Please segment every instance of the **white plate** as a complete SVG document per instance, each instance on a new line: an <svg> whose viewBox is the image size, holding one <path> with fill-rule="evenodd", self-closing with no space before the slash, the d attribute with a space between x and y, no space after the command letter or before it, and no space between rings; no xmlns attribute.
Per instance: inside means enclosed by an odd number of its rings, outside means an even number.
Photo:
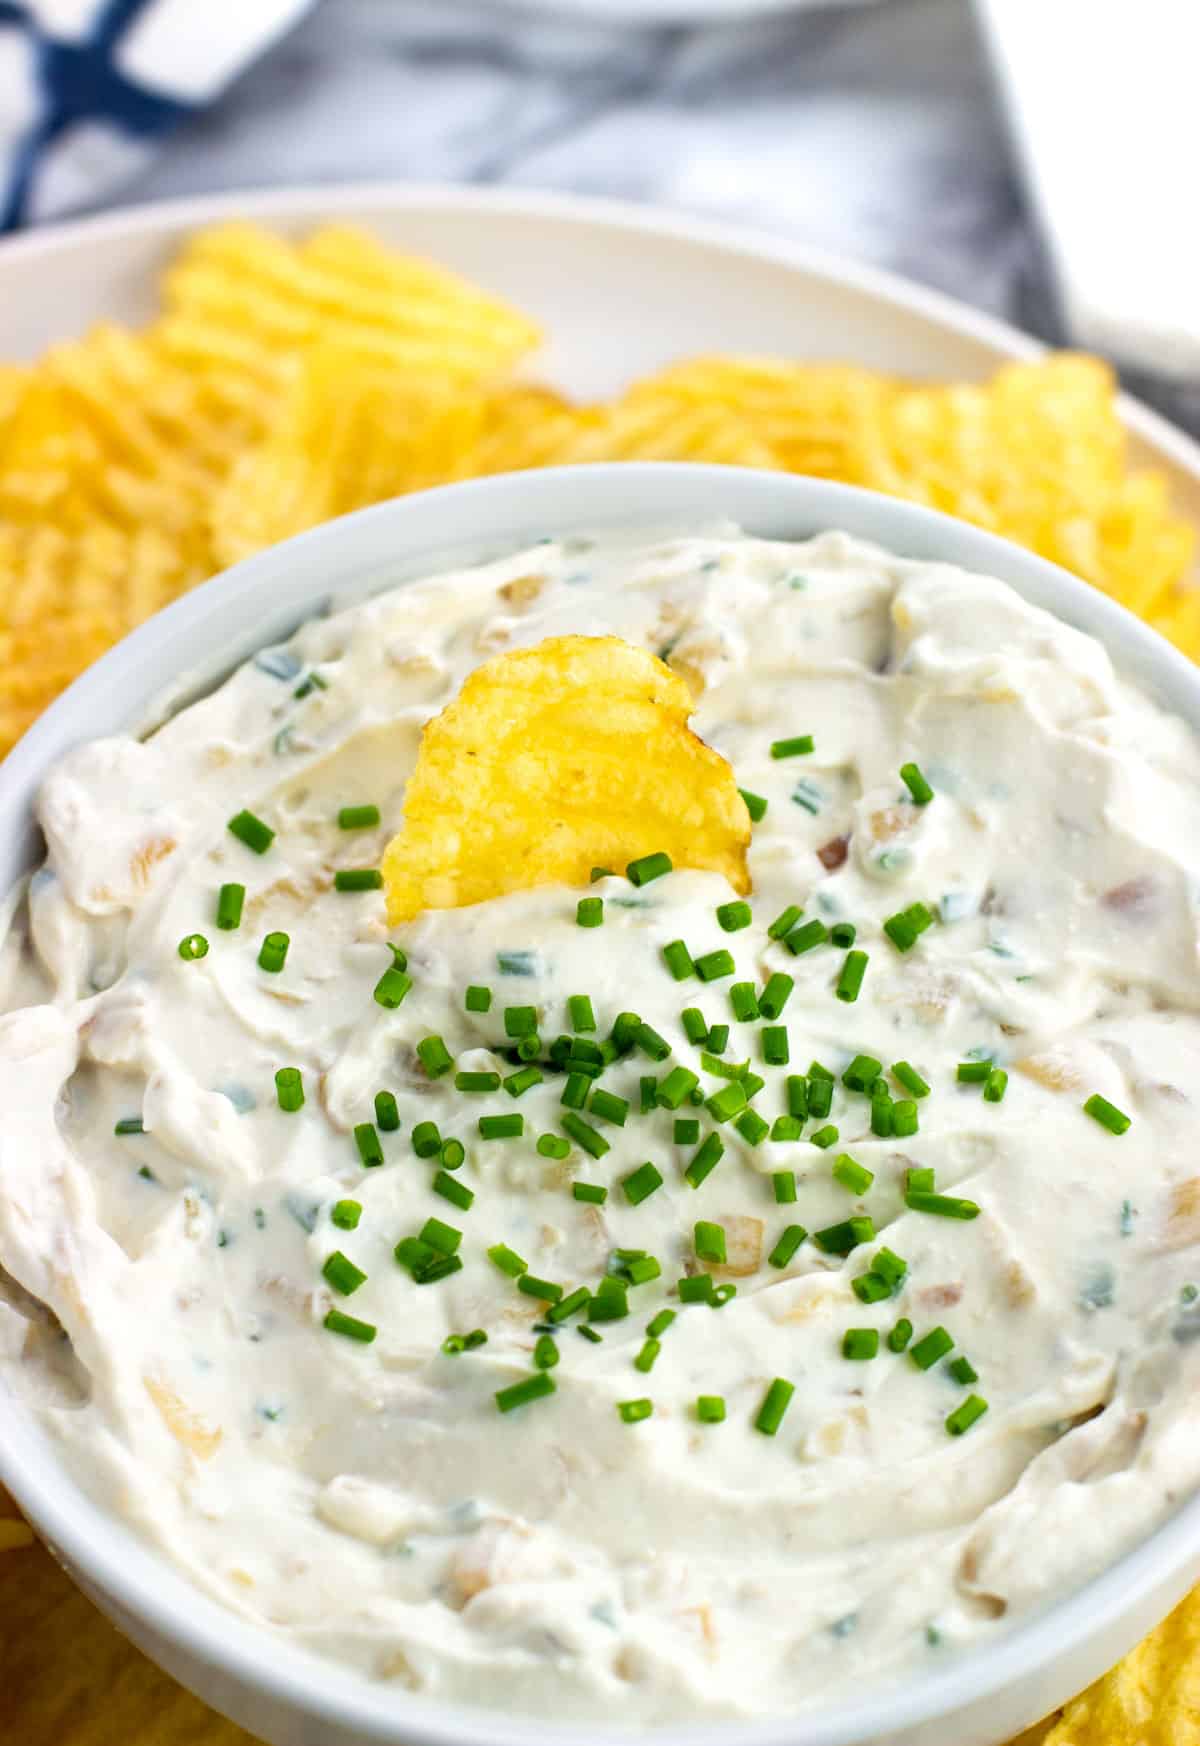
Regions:
<svg viewBox="0 0 1200 1746"><path fill-rule="evenodd" d="M391 243L435 257L518 302L541 322L550 340L536 371L570 393L609 394L633 377L689 353L724 350L846 360L901 374L938 379L981 379L1006 360L1039 355L1038 343L1006 325L902 279L756 232L622 203L535 193L378 184L216 196L134 208L0 242L0 357L26 357L100 319L142 322L154 313L158 275L183 237L199 226L242 216L293 233L332 219L360 223ZM1145 407L1125 398L1121 409L1137 455L1169 474L1177 505L1200 526L1200 446Z"/></svg>

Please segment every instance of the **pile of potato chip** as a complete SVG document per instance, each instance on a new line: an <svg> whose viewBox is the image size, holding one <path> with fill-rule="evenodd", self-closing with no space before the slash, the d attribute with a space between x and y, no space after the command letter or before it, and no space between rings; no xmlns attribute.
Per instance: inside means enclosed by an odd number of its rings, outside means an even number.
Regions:
<svg viewBox="0 0 1200 1746"><path fill-rule="evenodd" d="M1160 477L1129 471L1110 372L1096 360L1067 354L1004 369L986 386L916 386L857 367L727 356L679 362L603 404L575 405L516 373L541 338L525 315L436 265L401 255L350 228L325 227L297 244L250 225L226 225L196 235L164 276L162 315L141 332L105 323L27 366L0 364L0 752L6 750L51 698L92 659L157 607L233 561L320 521L392 495L487 473L562 463L645 458L707 461L802 472L875 487L956 513L1032 546L1135 608L1189 653L1200 653L1200 589L1186 585L1194 533L1173 513Z"/></svg>

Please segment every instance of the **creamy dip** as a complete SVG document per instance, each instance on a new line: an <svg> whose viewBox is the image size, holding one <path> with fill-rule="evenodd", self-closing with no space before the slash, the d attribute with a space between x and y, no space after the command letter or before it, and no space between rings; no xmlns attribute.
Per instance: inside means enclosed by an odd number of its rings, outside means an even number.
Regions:
<svg viewBox="0 0 1200 1746"><path fill-rule="evenodd" d="M989 580L828 535L803 544L761 542L724 527L701 537L555 542L393 592L306 626L152 735L87 744L49 774L38 807L49 854L9 922L0 1056L0 1259L12 1282L0 1314L3 1359L92 1491L233 1610L348 1665L422 1693L560 1716L635 1721L796 1713L982 1642L1099 1570L1162 1521L1200 1475L1200 1178L1196 1147L1200 754L1192 734L1115 675L1104 649ZM716 913L737 894L709 872L531 890L387 931L382 891L336 889L335 870L379 865L423 726L486 656L564 633L617 634L661 653L699 694L694 725L766 804L750 849L752 924L726 933ZM750 1104L772 1128L814 1060L834 1076L832 1108L791 1139L652 1099L674 1066L695 1072L706 1097L735 1082L705 1069L680 1017L688 1007L731 1030L722 1059L765 1080ZM630 1105L625 1121L577 1110L608 1150L536 1144L564 1132L566 1074L546 1058L577 994L590 996L599 1044L631 1008L670 1045L661 1061L636 1044L597 1083ZM561 1321L487 1255L498 1244L566 1294L624 1276L626 1317ZM789 905L827 929L851 923L868 961L857 1001L837 999L846 936L794 953L767 929ZM458 1090L457 1073L514 1075L505 1008L535 1007L543 1077L521 1093ZM764 1021L736 1018L729 989L787 974L787 1064L765 1060ZM393 1254L433 1216L461 1232L458 1268L423 1284ZM897 1135L841 1077L857 1055L874 1057L894 1105L915 1100L919 1131ZM419 1123L462 1143L461 1207L432 1189L440 1161L413 1150ZM877 1232L844 1257L807 1238L781 1261L780 1236L865 1216ZM694 959L728 949L736 974L675 981L662 948L681 939ZM502 1413L495 1394L527 1379L555 1345L554 1392ZM905 1203L911 1168L979 1216L947 1217ZM684 1176L698 1149L678 1120L721 1135L724 1156L697 1189ZM373 999L392 941L407 954L408 996L390 1010ZM885 1244L908 1270L873 1302L853 1290ZM935 919L903 953L881 924L917 902ZM379 1091L394 1095L399 1129L375 1128L383 1164L361 1158ZM244 808L277 833L259 856L226 828ZM726 1266L696 1260L695 1221L724 1228ZM335 1250L368 1277L346 1296L321 1271ZM215 926L222 884L247 888L238 929ZM759 1415L777 1378L795 1389L772 1436ZM1083 1110L1094 1093L1133 1119L1116 1135ZM415 1049L440 1036L454 1067L431 1079ZM279 1107L278 1068L300 1069L304 1106ZM623 1180L649 1162L663 1181L635 1205ZM681 1302L677 1282L708 1271L715 1301ZM881 1335L873 1359L843 1356L847 1329ZM325 1326L331 1308L377 1331L370 1344ZM340 830L339 808L372 803L378 827ZM258 965L265 934L291 939L281 971ZM519 1137L482 1139L479 1120L520 1115ZM941 1327L952 1347L921 1369L912 1351ZM619 1250L645 1252L662 1272L637 1284ZM960 1436L946 1425L972 1395L988 1407ZM918 806L898 772L913 762L934 792ZM603 926L577 926L579 897L603 898ZM900 1061L931 1089L916 1100L889 1069ZM808 735L813 749L773 758L772 743ZM608 1188L603 1205L574 1199L576 1181ZM466 1010L468 987L491 989L489 1011ZM196 932L210 949L188 962L178 943ZM332 1216L346 1199L362 1207L355 1229ZM724 1402L722 1422L704 1422L699 1396ZM988 1092L968 1062L1002 1069ZM478 1328L487 1343L444 1350Z"/></svg>

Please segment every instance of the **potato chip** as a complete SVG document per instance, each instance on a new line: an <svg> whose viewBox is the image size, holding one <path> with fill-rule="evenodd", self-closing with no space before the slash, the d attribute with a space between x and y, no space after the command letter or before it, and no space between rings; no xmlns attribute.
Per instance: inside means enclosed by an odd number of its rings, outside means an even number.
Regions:
<svg viewBox="0 0 1200 1746"><path fill-rule="evenodd" d="M389 918L394 926L427 909L461 908L508 892L554 883L586 887L594 865L622 869L634 858L665 849L675 866L719 870L739 892L749 889L745 858L750 836L750 820L728 763L690 731L687 724L695 704L685 684L654 655L614 637L567 636L496 656L470 674L458 696L423 731L417 763L406 789L403 827L387 848L383 864Z"/></svg>
<svg viewBox="0 0 1200 1746"><path fill-rule="evenodd" d="M1068 1705L1045 1737L1044 1746L1200 1746L1200 1591L1193 1591L1159 1627L1108 1673Z"/></svg>

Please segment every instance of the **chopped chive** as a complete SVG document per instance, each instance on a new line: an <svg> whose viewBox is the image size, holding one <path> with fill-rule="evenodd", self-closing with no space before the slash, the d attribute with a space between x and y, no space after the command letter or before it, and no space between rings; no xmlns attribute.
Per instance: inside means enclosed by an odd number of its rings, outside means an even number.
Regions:
<svg viewBox="0 0 1200 1746"><path fill-rule="evenodd" d="M935 1171L929 1167L909 1167L905 1173L905 1195L912 1192L927 1193L933 1192L935 1185Z"/></svg>
<svg viewBox="0 0 1200 1746"><path fill-rule="evenodd" d="M914 803L921 807L928 804L934 796L933 790L915 762L908 762L900 767L900 777L908 789Z"/></svg>
<svg viewBox="0 0 1200 1746"><path fill-rule="evenodd" d="M634 1424L649 1418L653 1412L653 1404L647 1397L617 1403L617 1410L622 1421L627 1424Z"/></svg>
<svg viewBox="0 0 1200 1746"><path fill-rule="evenodd" d="M751 925L753 917L750 905L741 899L720 905L716 909L716 918L722 930L728 933L743 930Z"/></svg>
<svg viewBox="0 0 1200 1746"><path fill-rule="evenodd" d="M722 1123L730 1120L747 1106L748 1101L740 1080L733 1080L723 1086L706 1100L706 1106L715 1120Z"/></svg>
<svg viewBox="0 0 1200 1746"><path fill-rule="evenodd" d="M899 1288L908 1272L908 1263L884 1245L878 1252L873 1263L874 1270L881 1276L893 1291Z"/></svg>
<svg viewBox="0 0 1200 1746"><path fill-rule="evenodd" d="M420 1158L430 1158L440 1151L441 1137L437 1125L432 1122L426 1121L416 1124L412 1132L411 1141L414 1153Z"/></svg>
<svg viewBox="0 0 1200 1746"><path fill-rule="evenodd" d="M914 1098L919 1099L929 1095L930 1087L917 1071L906 1060L893 1063L890 1070L893 1076Z"/></svg>
<svg viewBox="0 0 1200 1746"><path fill-rule="evenodd" d="M379 889L383 883L382 872L377 868L342 869L334 873L334 889L340 892L358 892Z"/></svg>
<svg viewBox="0 0 1200 1746"><path fill-rule="evenodd" d="M843 1073L842 1082L849 1089L856 1092L867 1093L880 1072L880 1061L865 1054L858 1054Z"/></svg>
<svg viewBox="0 0 1200 1746"><path fill-rule="evenodd" d="M465 1010L473 1012L485 1013L490 1010L493 998L491 989L482 985L470 985L466 990L464 1000Z"/></svg>
<svg viewBox="0 0 1200 1746"><path fill-rule="evenodd" d="M591 999L587 994L569 996L567 1004L572 1028L576 1032L594 1032L597 1027Z"/></svg>
<svg viewBox="0 0 1200 1746"><path fill-rule="evenodd" d="M671 872L673 865L671 858L667 853L660 851L642 857L628 863L625 870L627 879L636 886L640 887Z"/></svg>
<svg viewBox="0 0 1200 1746"><path fill-rule="evenodd" d="M562 1117L561 1126L566 1134L594 1158L600 1158L610 1150L609 1142L593 1127L571 1110Z"/></svg>
<svg viewBox="0 0 1200 1746"><path fill-rule="evenodd" d="M634 1046L634 1034L642 1021L639 1014L627 1011L619 1013L612 1027L611 1038L620 1053L625 1054L630 1052Z"/></svg>
<svg viewBox="0 0 1200 1746"><path fill-rule="evenodd" d="M860 1215L813 1233L813 1240L825 1254L847 1255L855 1248L874 1239L875 1231L873 1222L869 1216Z"/></svg>
<svg viewBox="0 0 1200 1746"><path fill-rule="evenodd" d="M481 1139L488 1140L508 1139L522 1136L524 1129L524 1117L519 1113L479 1117L478 1130Z"/></svg>
<svg viewBox="0 0 1200 1746"><path fill-rule="evenodd" d="M585 1183L576 1181L572 1186L573 1198L577 1201L599 1205L605 1204L608 1194L608 1189L605 1185Z"/></svg>
<svg viewBox="0 0 1200 1746"><path fill-rule="evenodd" d="M760 822L767 810L768 802L766 798L739 787L739 792L747 808L752 823Z"/></svg>
<svg viewBox="0 0 1200 1746"><path fill-rule="evenodd" d="M856 949L848 952L837 981L835 991L838 999L849 1003L857 1000L863 981L868 961L868 953Z"/></svg>
<svg viewBox="0 0 1200 1746"><path fill-rule="evenodd" d="M971 1059L959 1063L956 1069L956 1080L960 1083L985 1083L992 1069L992 1061L988 1059Z"/></svg>
<svg viewBox="0 0 1200 1746"><path fill-rule="evenodd" d="M1096 1121L1114 1135L1124 1134L1131 1125L1131 1118L1098 1094L1092 1094L1083 1105L1083 1109Z"/></svg>
<svg viewBox="0 0 1200 1746"><path fill-rule="evenodd" d="M783 940L793 929L802 916L802 908L798 905L793 904L786 907L775 919L768 928L768 936L774 940Z"/></svg>
<svg viewBox="0 0 1200 1746"><path fill-rule="evenodd" d="M277 973L282 970L286 961L290 944L290 936L284 932L274 931L267 934L264 938L258 955L257 962L260 968L269 973Z"/></svg>
<svg viewBox="0 0 1200 1746"><path fill-rule="evenodd" d="M275 832L255 815L244 809L228 821L227 830L255 853L262 855L269 848L275 837Z"/></svg>
<svg viewBox="0 0 1200 1746"><path fill-rule="evenodd" d="M503 1086L509 1096L515 1099L521 1096L535 1085L543 1082L543 1074L536 1065L527 1064L503 1079Z"/></svg>
<svg viewBox="0 0 1200 1746"><path fill-rule="evenodd" d="M415 1279L424 1268L434 1263L438 1257L438 1253L434 1248L417 1237L408 1237L400 1240L395 1246L393 1253L398 1264L408 1269Z"/></svg>
<svg viewBox="0 0 1200 1746"><path fill-rule="evenodd" d="M604 899L592 896L578 899L575 921L580 928L593 929L603 925L604 917Z"/></svg>
<svg viewBox="0 0 1200 1746"><path fill-rule="evenodd" d="M975 1383L979 1380L978 1374L968 1358L964 1356L960 1356L947 1364L947 1373L958 1383L965 1386Z"/></svg>
<svg viewBox="0 0 1200 1746"><path fill-rule="evenodd" d="M657 1079L653 1076L641 1076L639 1080L639 1111L643 1114L650 1114L657 1106Z"/></svg>
<svg viewBox="0 0 1200 1746"><path fill-rule="evenodd" d="M673 979L677 981L687 979L693 975L695 967L688 948L682 939L677 939L662 947L662 956Z"/></svg>
<svg viewBox="0 0 1200 1746"><path fill-rule="evenodd" d="M697 1221L694 1227L694 1247L697 1260L717 1265L724 1265L727 1259L726 1233L722 1225L709 1221Z"/></svg>
<svg viewBox="0 0 1200 1746"><path fill-rule="evenodd" d="M618 1126L624 1126L627 1118L629 1107L628 1101L602 1088L596 1088L592 1093L587 1106L589 1113Z"/></svg>
<svg viewBox="0 0 1200 1746"><path fill-rule="evenodd" d="M890 1350L896 1353L904 1352L912 1338L913 1328L911 1321L906 1318L900 1318L887 1336L887 1343Z"/></svg>
<svg viewBox="0 0 1200 1746"><path fill-rule="evenodd" d="M758 1007L763 1018L773 1021L780 1017L794 988L794 979L781 971L771 975L758 999Z"/></svg>
<svg viewBox="0 0 1200 1746"><path fill-rule="evenodd" d="M537 1369L543 1371L549 1370L558 1364L560 1355L557 1345L550 1335L542 1334L536 1342L531 1360Z"/></svg>
<svg viewBox="0 0 1200 1746"><path fill-rule="evenodd" d="M377 1330L374 1325L351 1316L337 1309L330 1309L324 1319L324 1328L363 1343L370 1343L376 1338Z"/></svg>
<svg viewBox="0 0 1200 1746"><path fill-rule="evenodd" d="M539 1155L559 1160L568 1156L570 1149L570 1143L564 1137L549 1133L544 1133L538 1137L536 1148Z"/></svg>
<svg viewBox="0 0 1200 1746"><path fill-rule="evenodd" d="M638 1205L663 1185L663 1177L653 1163L647 1161L621 1180L625 1195L630 1204Z"/></svg>
<svg viewBox="0 0 1200 1746"><path fill-rule="evenodd" d="M382 1165L384 1161L381 1145L373 1123L368 1122L355 1125L353 1132L354 1138L362 1164L366 1167L374 1167Z"/></svg>
<svg viewBox="0 0 1200 1746"><path fill-rule="evenodd" d="M413 986L411 977L393 965L382 974L373 991L373 997L378 1004L389 1010L398 1008Z"/></svg>
<svg viewBox="0 0 1200 1746"><path fill-rule="evenodd" d="M796 1202L797 1196L797 1185L795 1172L790 1170L774 1171L772 1177L774 1192L774 1197L777 1204L792 1204Z"/></svg>
<svg viewBox="0 0 1200 1746"><path fill-rule="evenodd" d="M646 1330L647 1335L656 1339L666 1332L676 1319L677 1311L665 1308L657 1312L647 1325Z"/></svg>
<svg viewBox="0 0 1200 1746"><path fill-rule="evenodd" d="M563 1297L563 1289L559 1284L539 1278L526 1271L520 1275L517 1281L518 1289L526 1294L548 1303L556 1303Z"/></svg>
<svg viewBox="0 0 1200 1746"><path fill-rule="evenodd" d="M577 1333L592 1343L601 1343L603 1338L595 1329L587 1325L581 1325L576 1329Z"/></svg>
<svg viewBox="0 0 1200 1746"><path fill-rule="evenodd" d="M693 1189L698 1189L724 1155L724 1143L718 1133L711 1133L700 1146L684 1173L685 1179Z"/></svg>
<svg viewBox="0 0 1200 1746"><path fill-rule="evenodd" d="M492 1071L458 1071L455 1076L455 1088L460 1091L473 1094L492 1092L499 1088L501 1081L500 1073Z"/></svg>
<svg viewBox="0 0 1200 1746"><path fill-rule="evenodd" d="M504 1028L506 1036L517 1039L523 1036L537 1034L537 1011L535 1007L528 1005L505 1007L503 1016Z"/></svg>
<svg viewBox="0 0 1200 1746"><path fill-rule="evenodd" d="M438 1154L439 1162L447 1171L459 1170L465 1161L465 1146L456 1138L451 1137L442 1141Z"/></svg>
<svg viewBox="0 0 1200 1746"><path fill-rule="evenodd" d="M728 1045L730 1031L730 1027L724 1023L710 1027L706 1045L708 1052L714 1056L720 1056Z"/></svg>
<svg viewBox="0 0 1200 1746"><path fill-rule="evenodd" d="M352 1230L357 1228L361 1218L362 1204L352 1199L339 1199L332 1208L330 1215L332 1223L340 1229Z"/></svg>
<svg viewBox="0 0 1200 1746"><path fill-rule="evenodd" d="M735 1019L739 1022L756 1022L760 1016L755 987L751 981L732 984L728 992Z"/></svg>
<svg viewBox="0 0 1200 1746"><path fill-rule="evenodd" d="M634 1367L644 1374L649 1374L661 1350L660 1342L653 1338L647 1338L638 1354L633 1361Z"/></svg>
<svg viewBox="0 0 1200 1746"><path fill-rule="evenodd" d="M773 741L770 747L770 754L773 760L787 759L794 756L811 754L814 748L814 741L811 733Z"/></svg>
<svg viewBox="0 0 1200 1746"><path fill-rule="evenodd" d="M980 1210L978 1204L968 1199L918 1190L908 1190L905 1196L906 1205L912 1210L922 1213L967 1221L972 1220L979 1216Z"/></svg>
<svg viewBox="0 0 1200 1746"><path fill-rule="evenodd" d="M834 925L830 931L830 941L836 947L844 949L854 946L857 931L855 925L851 923L842 922Z"/></svg>
<svg viewBox="0 0 1200 1746"><path fill-rule="evenodd" d="M296 1112L303 1106L305 1099L301 1070L294 1067L284 1067L276 1070L275 1077L278 1104L281 1110L288 1112Z"/></svg>
<svg viewBox="0 0 1200 1746"><path fill-rule="evenodd" d="M882 1301L892 1295L892 1289L884 1278L876 1270L871 1270L854 1278L851 1283L855 1295L865 1304Z"/></svg>
<svg viewBox="0 0 1200 1746"><path fill-rule="evenodd" d="M816 917L791 931L782 942L793 955L800 955L825 942L828 937L828 927Z"/></svg>
<svg viewBox="0 0 1200 1746"><path fill-rule="evenodd" d="M237 883L224 883L219 889L215 920L218 928L226 931L235 930L240 926L246 892L245 886Z"/></svg>
<svg viewBox="0 0 1200 1746"><path fill-rule="evenodd" d="M843 1153L836 1158L832 1167L833 1179L856 1195L862 1195L866 1193L874 1180L874 1173L856 1161L848 1154Z"/></svg>
<svg viewBox="0 0 1200 1746"><path fill-rule="evenodd" d="M634 1040L636 1044L648 1058L654 1061L665 1060L671 1051L670 1043L648 1024L643 1022L638 1024L634 1032Z"/></svg>
<svg viewBox="0 0 1200 1746"><path fill-rule="evenodd" d="M983 1096L984 1101L991 1103L1000 1103L1003 1099L1007 1088L1008 1078L1007 1072L1001 1068L995 1067L990 1072L984 1083Z"/></svg>
<svg viewBox="0 0 1200 1746"><path fill-rule="evenodd" d="M778 1066L788 1064L790 1057L789 1035L787 1027L783 1025L767 1025L762 1032L763 1059L766 1064Z"/></svg>
<svg viewBox="0 0 1200 1746"><path fill-rule="evenodd" d="M734 1125L739 1134L752 1146L756 1146L766 1138L770 1130L770 1124L753 1109L747 1108L735 1121Z"/></svg>
<svg viewBox="0 0 1200 1746"><path fill-rule="evenodd" d="M754 1422L755 1428L765 1435L774 1436L779 1429L794 1394L794 1385L783 1378L776 1378L769 1387Z"/></svg>
<svg viewBox="0 0 1200 1746"><path fill-rule="evenodd" d="M556 1392L556 1385L551 1375L546 1370L540 1370L525 1379L496 1392L494 1396L498 1410L502 1413L507 1413Z"/></svg>
<svg viewBox="0 0 1200 1746"><path fill-rule="evenodd" d="M349 831L373 828L379 824L381 816L379 806L372 804L340 807L337 817L338 827L342 830Z"/></svg>
<svg viewBox="0 0 1200 1746"><path fill-rule="evenodd" d="M802 1122L808 1119L810 1111L808 1082L803 1075L789 1075L786 1080L786 1091L788 1114Z"/></svg>
<svg viewBox="0 0 1200 1746"><path fill-rule="evenodd" d="M891 1107L891 1131L894 1136L900 1138L913 1136L918 1132L919 1126L918 1105L913 1099L897 1100Z"/></svg>
<svg viewBox="0 0 1200 1746"><path fill-rule="evenodd" d="M434 1034L422 1039L416 1046L416 1053L428 1078L432 1080L442 1076L450 1070L453 1065L453 1060L441 1036Z"/></svg>
<svg viewBox="0 0 1200 1746"><path fill-rule="evenodd" d="M813 1132L809 1137L810 1143L823 1150L828 1149L837 1142L840 1137L839 1129L834 1124L827 1124Z"/></svg>
<svg viewBox="0 0 1200 1746"><path fill-rule="evenodd" d="M439 1169L433 1179L431 1186L433 1191L464 1211L469 1210L475 1198L473 1191L468 1188L445 1170Z"/></svg>
<svg viewBox="0 0 1200 1746"><path fill-rule="evenodd" d="M677 1290L681 1303L706 1303L711 1301L713 1293L713 1282L710 1275L704 1273L691 1277L681 1278L677 1283Z"/></svg>
<svg viewBox="0 0 1200 1746"><path fill-rule="evenodd" d="M810 1118L822 1119L830 1114L834 1089L832 1077L814 1077L811 1064L808 1076L808 1105Z"/></svg>
<svg viewBox="0 0 1200 1746"><path fill-rule="evenodd" d="M208 954L209 944L205 936L198 933L193 933L185 936L180 940L177 950L180 958L187 962L200 960Z"/></svg>
<svg viewBox="0 0 1200 1746"><path fill-rule="evenodd" d="M547 1321L556 1327L585 1308L591 1296L586 1287L579 1287L573 1292L559 1299L545 1312Z"/></svg>
<svg viewBox="0 0 1200 1746"><path fill-rule="evenodd" d="M953 1349L954 1341L944 1327L938 1326L913 1344L909 1349L909 1357L919 1369L928 1370Z"/></svg>
<svg viewBox="0 0 1200 1746"><path fill-rule="evenodd" d="M681 1017L682 1026L689 1042L698 1047L705 1043L708 1033L707 1023L699 1009L692 1007L683 1010Z"/></svg>
<svg viewBox="0 0 1200 1746"><path fill-rule="evenodd" d="M631 1261L628 1266L629 1281L635 1285L645 1284L661 1276L662 1268L656 1257L644 1256Z"/></svg>
<svg viewBox="0 0 1200 1746"><path fill-rule="evenodd" d="M463 1232L435 1217L430 1217L425 1222L419 1234L420 1241L445 1254L455 1253L459 1249Z"/></svg>
<svg viewBox="0 0 1200 1746"><path fill-rule="evenodd" d="M760 1076L752 1071L745 1071L741 1076L741 1083L748 1101L752 1100L765 1085L765 1080Z"/></svg>
<svg viewBox="0 0 1200 1746"><path fill-rule="evenodd" d="M696 1415L699 1422L707 1424L716 1424L724 1421L726 1417L726 1404L723 1396L711 1395L699 1395L696 1402Z"/></svg>
<svg viewBox="0 0 1200 1746"><path fill-rule="evenodd" d="M594 883L604 878L614 876L612 869L601 866L593 866L590 871L589 878L590 883Z"/></svg>
<svg viewBox="0 0 1200 1746"><path fill-rule="evenodd" d="M670 1110L677 1110L699 1084L698 1075L686 1068L677 1065L665 1077L657 1087L656 1100L659 1105Z"/></svg>
<svg viewBox="0 0 1200 1746"><path fill-rule="evenodd" d="M768 1257L769 1264L776 1267L786 1267L808 1235L806 1228L797 1224L792 1224L785 1227Z"/></svg>
<svg viewBox="0 0 1200 1746"><path fill-rule="evenodd" d="M727 1080L742 1080L749 1069L749 1061L738 1063L726 1063L711 1055L706 1051L701 1052L701 1066L705 1072Z"/></svg>
<svg viewBox="0 0 1200 1746"><path fill-rule="evenodd" d="M801 1138L803 1127L803 1119L789 1114L777 1116L770 1130L770 1139L774 1142L794 1142Z"/></svg>
<svg viewBox="0 0 1200 1746"><path fill-rule="evenodd" d="M499 1270L511 1278L516 1278L528 1271L528 1264L514 1251L503 1243L497 1243L486 1250L488 1257Z"/></svg>
<svg viewBox="0 0 1200 1746"><path fill-rule="evenodd" d="M962 1435L988 1411L988 1404L986 1400L973 1393L945 1419L946 1431L953 1436Z"/></svg>
<svg viewBox="0 0 1200 1746"><path fill-rule="evenodd" d="M560 1104L567 1109L576 1110L581 1109L585 1106L591 1087L591 1082L587 1075L578 1071L573 1071L567 1075L560 1098Z"/></svg>
<svg viewBox="0 0 1200 1746"><path fill-rule="evenodd" d="M481 1329L476 1329L464 1335L452 1333L444 1339L441 1350L445 1355L457 1356L487 1343L487 1333Z"/></svg>
<svg viewBox="0 0 1200 1746"><path fill-rule="evenodd" d="M879 1347L879 1334L875 1328L853 1328L845 1331L842 1346L842 1354L845 1359L856 1361L872 1360L877 1356Z"/></svg>
<svg viewBox="0 0 1200 1746"><path fill-rule="evenodd" d="M708 982L734 974L736 967L732 954L726 949L721 948L697 958L694 963L695 969L702 981Z"/></svg>
<svg viewBox="0 0 1200 1746"><path fill-rule="evenodd" d="M890 1137L894 1134L893 1113L893 1105L889 1096L871 1098L871 1133L877 1137Z"/></svg>

